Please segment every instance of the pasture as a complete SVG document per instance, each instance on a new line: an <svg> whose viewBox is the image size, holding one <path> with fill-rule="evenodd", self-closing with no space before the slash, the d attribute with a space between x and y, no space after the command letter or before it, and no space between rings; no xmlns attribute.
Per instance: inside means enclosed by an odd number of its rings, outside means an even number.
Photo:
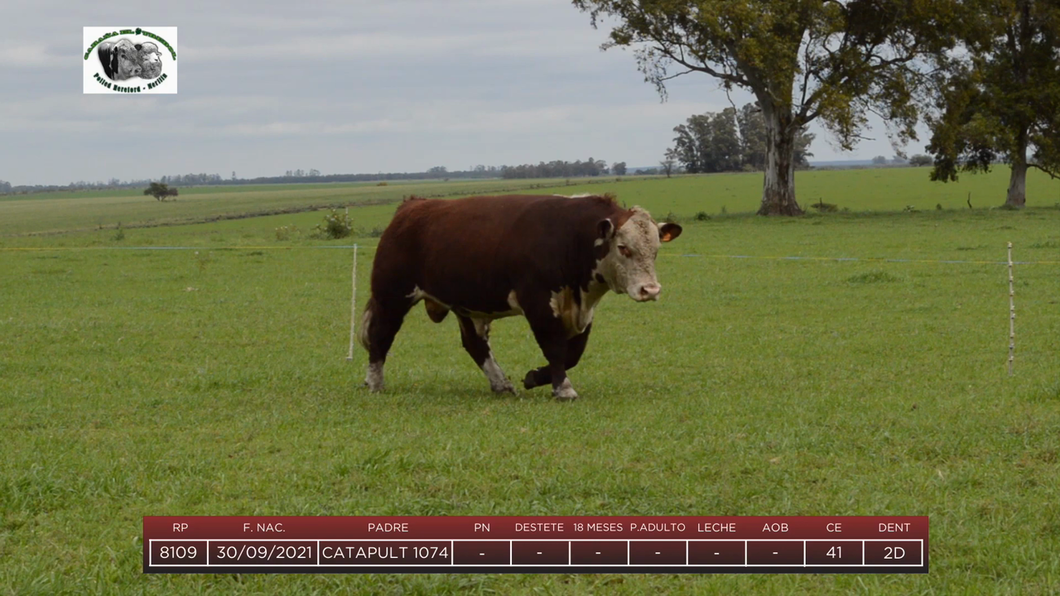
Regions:
<svg viewBox="0 0 1060 596"><path fill-rule="evenodd" d="M446 194L530 187L538 180L367 186L190 193L163 205L146 196L18 197L0 204L0 594L397 593L999 593L1048 594L1060 591L1060 226L1060 183L1032 175L1024 212L984 209L1003 203L1007 171L933 186L922 168L798 173L800 204L822 200L850 210L791 219L755 218L761 174L608 181L531 192L615 192L621 201L680 219L685 234L663 247L656 265L664 293L659 303L639 304L616 294L603 299L583 362L570 373L581 399L555 403L546 388L498 398L463 349L454 319L432 325L419 306L410 313L387 362L387 392L370 395L363 387L365 352L347 364L352 250L332 247L359 244L358 311L367 300L374 230L385 226L401 193ZM142 515L547 515L930 515L931 573L925 576L377 575L142 575ZM320 211L159 227L145 225L349 202L359 237L328 241L310 236ZM499 363L513 380L544 362L523 318L495 322L491 342ZM1017 322L1016 375L1007 376L1008 298L1004 246L1015 243ZM297 227L287 240L277 240L278 226Z"/></svg>

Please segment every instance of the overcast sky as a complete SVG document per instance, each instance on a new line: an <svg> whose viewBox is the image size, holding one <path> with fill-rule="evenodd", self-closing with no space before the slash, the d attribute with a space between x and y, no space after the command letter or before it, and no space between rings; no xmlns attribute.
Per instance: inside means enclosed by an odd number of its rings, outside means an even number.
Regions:
<svg viewBox="0 0 1060 596"><path fill-rule="evenodd" d="M16 184L62 184L79 180L154 178L169 174L206 172L245 177L280 175L286 170L315 168L326 174L425 170L438 164L455 171L479 164L494 165L594 158L636 166L656 165L673 139L672 128L693 113L720 110L730 104L715 80L695 73L670 82L669 100L662 104L653 86L644 82L630 51L599 51L607 31L591 29L589 18L564 0L228 1L203 1L114 3L5 0L0 35L0 179ZM83 26L179 27L179 93L175 95L82 95ZM852 153L839 152L818 127L818 139L811 148L816 160L863 159L894 153L880 126ZM732 99L740 106L751 96L737 93ZM923 142L908 148L920 152Z"/></svg>

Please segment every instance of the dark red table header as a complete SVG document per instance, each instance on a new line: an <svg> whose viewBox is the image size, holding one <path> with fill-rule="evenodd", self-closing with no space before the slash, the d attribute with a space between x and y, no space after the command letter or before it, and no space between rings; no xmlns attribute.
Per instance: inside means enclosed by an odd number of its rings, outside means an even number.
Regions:
<svg viewBox="0 0 1060 596"><path fill-rule="evenodd" d="M731 516L591 517L587 516L467 517L380 517L358 516L341 517L247 516L152 516L143 518L144 539L313 539L575 539L604 538L624 540L657 538L668 539L928 539L928 516L851 517Z"/></svg>

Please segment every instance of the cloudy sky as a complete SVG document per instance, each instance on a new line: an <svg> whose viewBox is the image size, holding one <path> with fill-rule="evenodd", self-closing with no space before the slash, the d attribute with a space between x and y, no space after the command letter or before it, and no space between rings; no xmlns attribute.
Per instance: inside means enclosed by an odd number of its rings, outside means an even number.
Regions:
<svg viewBox="0 0 1060 596"><path fill-rule="evenodd" d="M6 0L0 36L0 177L14 184L62 184L78 180L153 178L168 174L200 172L247 177L278 175L289 169L317 169L325 174L424 170L439 165L450 168L593 158L639 166L655 165L672 141L672 128L693 113L721 110L730 103L715 81L704 75L689 75L671 82L665 104L638 71L630 51L598 49L607 36L566 0L205 1L115 3ZM83 33L84 26L144 27L178 26L179 91L177 95L82 95ZM851 154L838 151L820 129L812 149L816 160L861 159L894 154L881 126ZM740 106L751 96L736 93L732 99Z"/></svg>

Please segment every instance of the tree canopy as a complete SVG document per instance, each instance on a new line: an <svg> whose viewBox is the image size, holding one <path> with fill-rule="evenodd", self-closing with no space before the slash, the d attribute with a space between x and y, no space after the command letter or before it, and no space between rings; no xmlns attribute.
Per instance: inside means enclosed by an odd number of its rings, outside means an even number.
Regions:
<svg viewBox="0 0 1060 596"><path fill-rule="evenodd" d="M160 201L164 201L169 197L173 197L178 196L179 193L177 188L170 188L167 184L156 182L151 182L148 188L144 190L143 194L152 196Z"/></svg>

